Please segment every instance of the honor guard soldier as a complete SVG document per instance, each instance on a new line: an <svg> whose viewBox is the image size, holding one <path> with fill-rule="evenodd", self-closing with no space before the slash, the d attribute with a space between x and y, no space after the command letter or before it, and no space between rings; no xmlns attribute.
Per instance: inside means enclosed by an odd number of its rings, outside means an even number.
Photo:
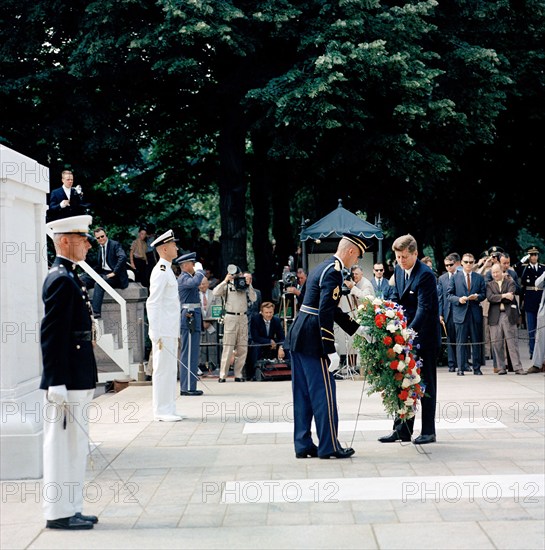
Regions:
<svg viewBox="0 0 545 550"><path fill-rule="evenodd" d="M527 255L522 258L519 264L515 264L515 270L520 277L522 292L522 302L526 317L526 322L529 340L529 355L531 360L534 351L537 322L537 316L543 292L543 289L536 286L536 281L545 271L545 265L539 262L539 252L538 248L534 246L527 250ZM529 374L541 371L535 367L530 367Z"/></svg>
<svg viewBox="0 0 545 550"><path fill-rule="evenodd" d="M224 325L223 348L218 383L225 383L229 371L231 355L235 352L234 376L235 382L245 382L242 373L248 351L248 321L247 317L248 301L253 303L257 300L257 295L252 285L251 274L242 274L235 265L231 264L227 268L228 272L224 280L213 289L213 295L223 299L225 312Z"/></svg>
<svg viewBox="0 0 545 550"><path fill-rule="evenodd" d="M152 343L153 362L152 395L154 419L158 421L174 422L181 420L183 416L176 414L178 344L180 325L180 303L178 293L176 277L172 269L172 261L179 255L173 231L169 230L158 237L151 244L157 251L159 259L152 271L150 278L150 293L146 303L149 327L149 336Z"/></svg>
<svg viewBox="0 0 545 550"><path fill-rule="evenodd" d="M55 220L46 225L52 233L57 255L44 283L42 295L45 312L41 325L41 346L43 361L43 370L40 388L46 390L43 453L44 514L47 528L73 530L91 529L98 520L96 516L82 515L83 491L89 444L86 408L93 398L97 380L97 368L93 351L94 339L92 310L87 291L76 271L77 263L84 260L90 247L89 227L93 218L87 214ZM54 492L54 496L47 493L48 489Z"/></svg>
<svg viewBox="0 0 545 550"><path fill-rule="evenodd" d="M311 271L307 278L303 303L297 316L290 329L285 348L290 350L292 361L292 386L294 406L294 442L296 458L319 457L325 459L332 457L341 458L348 458L354 454L353 448L343 448L338 441L338 418L334 372L339 367L340 359L335 347L334 322L350 335L356 333L365 335L365 328L361 326L339 307L343 282L342 270L351 268L369 247L369 243L365 238L345 233L339 243L335 255L328 258ZM311 424L314 416L318 439L318 447L314 444L311 434Z"/></svg>
<svg viewBox="0 0 545 550"><path fill-rule="evenodd" d="M199 291L199 286L205 276L202 264L196 261L196 252L190 252L179 257L175 262L181 267L181 273L178 278L178 290L181 307L181 343L180 366L180 395L202 395L203 391L196 388L198 377L198 369L202 321L202 315Z"/></svg>

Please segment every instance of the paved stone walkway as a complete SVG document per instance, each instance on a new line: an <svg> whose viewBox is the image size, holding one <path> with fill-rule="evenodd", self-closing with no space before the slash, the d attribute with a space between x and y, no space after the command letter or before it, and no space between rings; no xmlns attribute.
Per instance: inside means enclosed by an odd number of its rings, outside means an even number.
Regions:
<svg viewBox="0 0 545 550"><path fill-rule="evenodd" d="M178 397L178 410L187 417L180 423L152 422L151 386L131 386L121 392L98 395L89 411L93 459L88 468L85 512L99 515L100 521L91 532L69 532L46 530L41 513L41 480L5 481L1 484L1 549L126 548L210 549L221 548L326 548L543 549L545 508L544 374L494 376L490 360L480 376L459 377L440 367L438 375L438 443L420 447L404 443L380 444L376 438L389 431L390 421L382 411L379 395L362 395L363 381L346 379L337 383L342 442L357 449L353 458L346 460L295 459L290 426L292 415L290 381L279 381L218 384L215 380L202 380L203 397ZM419 416L414 426L419 432Z"/></svg>

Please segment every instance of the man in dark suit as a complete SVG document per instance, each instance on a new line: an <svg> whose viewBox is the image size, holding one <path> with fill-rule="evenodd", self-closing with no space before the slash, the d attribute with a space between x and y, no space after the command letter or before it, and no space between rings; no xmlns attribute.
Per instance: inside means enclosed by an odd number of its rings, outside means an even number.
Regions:
<svg viewBox="0 0 545 550"><path fill-rule="evenodd" d="M82 202L81 187L73 188L73 184L74 180L72 171L64 170L61 175L62 182L62 186L52 191L50 197L49 208L46 215L47 221L51 221L63 218L85 214L85 208Z"/></svg>
<svg viewBox="0 0 545 550"><path fill-rule="evenodd" d="M85 215L50 222L47 227L53 231L55 247L57 256L44 282L42 294L45 312L41 325L41 344L43 367L40 389L45 390L45 407L48 411L44 424L43 449L44 472L42 485L55 488L55 498L44 498L43 508L47 528L73 530L91 529L98 520L96 516L82 516L84 482L88 451L88 434L86 410L93 397L97 379L97 369L93 349L94 340L92 312L86 289L76 272L76 263L84 260L90 247L88 232L92 217Z"/></svg>
<svg viewBox="0 0 545 550"><path fill-rule="evenodd" d="M128 287L127 262L127 256L120 244L116 241L108 239L103 226L94 230L94 235L99 245L98 260L95 269L113 288L117 288L124 289ZM99 284L95 285L93 279L85 278L89 288L94 287L92 302L93 310L95 318L100 318L103 299L105 291Z"/></svg>
<svg viewBox="0 0 545 550"><path fill-rule="evenodd" d="M338 324L347 334L365 334L366 327L361 327L338 307L343 283L342 269L352 267L364 253L369 244L364 238L349 234L344 234L338 245L335 255L328 258L311 271L305 284L304 300L299 312L289 331L285 347L291 354L292 386L294 409L294 442L296 458L318 457L325 459L332 457L341 459L352 457L355 449L342 447L338 440L338 418L334 372L339 367L340 357L335 348L334 323ZM314 417L319 442L317 447L312 440L311 426Z"/></svg>
<svg viewBox="0 0 545 550"><path fill-rule="evenodd" d="M449 282L447 292L449 300L452 306L453 319L456 327L456 347L458 375L464 375L464 370L469 370L468 357L468 337L471 342L473 369L474 375L483 375L479 365L483 364L482 357L483 327L483 311L480 304L486 297L486 286L484 276L474 271L475 257L469 253L465 253L462 258L462 270L456 272Z"/></svg>
<svg viewBox="0 0 545 550"><path fill-rule="evenodd" d="M285 333L282 326L282 322L279 317L274 316L275 307L272 302L263 302L260 308L260 313L253 315L250 321L250 329L251 339L257 351L256 356L256 361L263 359L273 359L284 360L285 356L283 345L285 337ZM253 365L246 365L246 379L252 379L255 372L255 362ZM247 369L250 366L250 371Z"/></svg>
<svg viewBox="0 0 545 550"><path fill-rule="evenodd" d="M452 306L448 298L447 290L450 280L461 265L461 260L458 253L451 253L445 257L444 264L447 271L439 276L437 284L439 303L439 311L440 321L443 326L446 336L448 362L449 372L457 372L456 349L456 331L452 313Z"/></svg>
<svg viewBox="0 0 545 550"><path fill-rule="evenodd" d="M371 279L371 283L375 296L384 300L389 300L394 288L389 285L389 281L384 277L384 265L381 263L376 263L373 267L373 278Z"/></svg>
<svg viewBox="0 0 545 550"><path fill-rule="evenodd" d="M421 374L426 395L421 399L422 415L422 425L421 434L413 440L413 444L428 444L436 441L435 425L436 391L437 380L436 365L441 343L438 296L435 274L430 268L419 260L417 243L412 235L408 234L396 239L392 246L397 262L394 273L395 282L391 299L402 306L407 320L408 327L415 330L417 335L413 344L415 353L422 362ZM379 438L380 442L410 441L413 433L414 417L408 420L395 419L392 434Z"/></svg>

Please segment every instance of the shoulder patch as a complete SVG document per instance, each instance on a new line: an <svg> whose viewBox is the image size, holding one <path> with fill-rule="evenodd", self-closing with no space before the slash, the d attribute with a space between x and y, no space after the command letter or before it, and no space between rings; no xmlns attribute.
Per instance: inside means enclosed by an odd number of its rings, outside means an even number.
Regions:
<svg viewBox="0 0 545 550"><path fill-rule="evenodd" d="M332 298L336 301L340 299L341 292L339 286L338 286L333 290L332 294Z"/></svg>
<svg viewBox="0 0 545 550"><path fill-rule="evenodd" d="M166 266L163 264L162 264L159 266L161 271L166 271Z"/></svg>
<svg viewBox="0 0 545 550"><path fill-rule="evenodd" d="M341 271L342 269L340 261L337 259L335 259L334 268L337 271Z"/></svg>

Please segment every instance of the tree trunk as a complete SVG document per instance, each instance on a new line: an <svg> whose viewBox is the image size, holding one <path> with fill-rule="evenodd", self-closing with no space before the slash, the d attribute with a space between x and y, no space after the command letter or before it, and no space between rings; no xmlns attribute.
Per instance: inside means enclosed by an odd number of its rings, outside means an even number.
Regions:
<svg viewBox="0 0 545 550"><path fill-rule="evenodd" d="M247 269L246 243L247 239L246 216L246 194L247 184L244 169L245 142L246 130L242 113L238 105L226 105L224 118L218 138L219 174L218 179L221 223L221 257L218 276L220 280L225 276L227 264L236 264L242 271Z"/></svg>

